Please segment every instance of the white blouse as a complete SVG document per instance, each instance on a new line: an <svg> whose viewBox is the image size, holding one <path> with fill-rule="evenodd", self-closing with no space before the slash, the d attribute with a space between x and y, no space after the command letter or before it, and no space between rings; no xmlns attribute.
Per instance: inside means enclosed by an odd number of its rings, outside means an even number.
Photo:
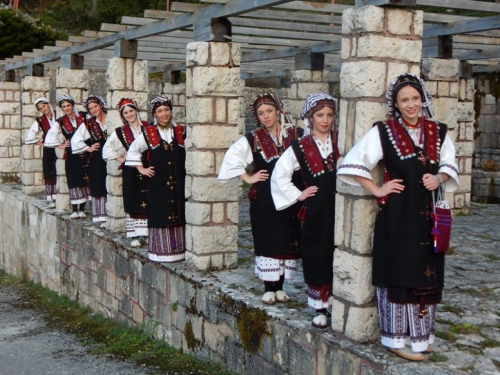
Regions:
<svg viewBox="0 0 500 375"><path fill-rule="evenodd" d="M125 156L127 152L125 148L119 139L115 129L115 131L108 138L103 148L103 160L112 160L121 157ZM142 133L141 129L143 128L139 125L135 131L133 127L131 128L134 138L134 140L138 138Z"/></svg>
<svg viewBox="0 0 500 375"><path fill-rule="evenodd" d="M91 136L86 126L80 126L76 131L71 139L71 146L73 154L80 154L86 152L89 146L84 142L91 138ZM106 123L107 121L107 117L103 126L98 120L96 120L100 127L103 132L107 129Z"/></svg>
<svg viewBox="0 0 500 375"><path fill-rule="evenodd" d="M126 155L125 165L130 166L137 166L142 165L142 153L148 149L148 146L144 137L144 135L141 131L141 133L134 141L131 145ZM166 130L161 130L158 126L157 128L159 131L160 137L168 143L172 142L174 134L173 127L178 126L174 123L173 126Z"/></svg>
<svg viewBox="0 0 500 375"><path fill-rule="evenodd" d="M40 128L39 123L35 120L29 129L26 135L25 140L25 144L36 144L41 139L37 138L42 131ZM44 147L49 147L53 148L62 142L58 141L54 144L54 140L48 137L53 128L59 125L55 118L49 119L47 118L50 124L50 128L45 138Z"/></svg>

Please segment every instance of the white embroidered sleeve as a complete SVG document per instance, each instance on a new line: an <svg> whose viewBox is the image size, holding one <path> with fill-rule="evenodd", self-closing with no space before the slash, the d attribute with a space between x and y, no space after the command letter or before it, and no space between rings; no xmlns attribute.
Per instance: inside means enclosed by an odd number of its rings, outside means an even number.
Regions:
<svg viewBox="0 0 500 375"><path fill-rule="evenodd" d="M276 164L271 177L271 191L276 210L283 210L295 204L302 192L292 183L292 176L294 172L300 169L300 165L292 148L290 146L281 156Z"/></svg>
<svg viewBox="0 0 500 375"><path fill-rule="evenodd" d="M142 165L142 153L148 149L148 147L143 134L142 134L135 139L130 146L126 158L125 165L130 166L137 166Z"/></svg>
<svg viewBox="0 0 500 375"><path fill-rule="evenodd" d="M25 144L34 144L38 142L39 140L38 135L40 131L38 122L36 120L29 129L26 135L25 142Z"/></svg>
<svg viewBox="0 0 500 375"><path fill-rule="evenodd" d="M119 139L115 130L108 139L103 147L103 159L107 161L107 160L111 160L124 156L126 151Z"/></svg>
<svg viewBox="0 0 500 375"><path fill-rule="evenodd" d="M54 148L62 143L60 139L61 133L62 135L61 131L60 126L58 122L54 123L46 134L44 146L47 147Z"/></svg>
<svg viewBox="0 0 500 375"><path fill-rule="evenodd" d="M383 153L378 128L375 126L357 142L351 150L346 155L338 169L337 176L340 180L350 185L361 186L355 179L354 176L358 176L366 178L373 181L373 178L371 172L382 158L383 160Z"/></svg>
<svg viewBox="0 0 500 375"><path fill-rule="evenodd" d="M75 154L81 154L87 151L88 147L89 148L85 142L86 140L90 139L90 134L87 129L86 126L82 125L83 126L78 127L71 139L71 143L72 153Z"/></svg>
<svg viewBox="0 0 500 375"><path fill-rule="evenodd" d="M246 167L253 162L253 155L250 146L246 137L242 137L229 148L224 157L217 180L224 183L230 179L246 173Z"/></svg>
<svg viewBox="0 0 500 375"><path fill-rule="evenodd" d="M447 134L441 147L439 173L445 173L451 177L448 180L444 185L445 192L452 192L457 190L459 185L459 172L458 167L456 163L455 152L455 148L453 143Z"/></svg>

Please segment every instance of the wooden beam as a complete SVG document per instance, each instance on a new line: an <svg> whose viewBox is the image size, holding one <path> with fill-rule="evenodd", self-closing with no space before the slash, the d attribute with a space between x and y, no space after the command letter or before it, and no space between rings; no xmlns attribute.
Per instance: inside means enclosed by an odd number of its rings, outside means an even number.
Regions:
<svg viewBox="0 0 500 375"><path fill-rule="evenodd" d="M355 2L355 6L358 7L372 5L370 6L389 7L411 7L416 5L416 0L356 0Z"/></svg>
<svg viewBox="0 0 500 375"><path fill-rule="evenodd" d="M425 27L423 33L423 38L431 38L446 35L450 35L471 33L499 29L500 27L500 16L492 16L494 17L480 18L474 20L460 21L453 23L448 24Z"/></svg>
<svg viewBox="0 0 500 375"><path fill-rule="evenodd" d="M241 62L245 63L270 60L284 58L290 58L300 53L322 53L340 50L341 46L341 40L334 42L329 42L311 46L302 48L296 47L291 47L278 50L270 51L257 52L245 54L242 54L241 58Z"/></svg>
<svg viewBox="0 0 500 375"><path fill-rule="evenodd" d="M500 13L500 3L487 2L483 1L459 0L417 0L417 5L438 7L450 9L479 11L484 12Z"/></svg>

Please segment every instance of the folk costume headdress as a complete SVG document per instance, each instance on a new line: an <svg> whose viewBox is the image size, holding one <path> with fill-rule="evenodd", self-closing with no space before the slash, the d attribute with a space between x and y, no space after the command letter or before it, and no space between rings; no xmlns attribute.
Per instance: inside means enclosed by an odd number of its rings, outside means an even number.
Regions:
<svg viewBox="0 0 500 375"><path fill-rule="evenodd" d="M117 106L117 110L119 111L120 117L125 125L128 123L124 117L123 112L126 107L130 107L134 109L137 113L137 119L140 125L141 122L139 112L139 107L137 103L137 102L130 98L122 98L119 102Z"/></svg>
<svg viewBox="0 0 500 375"><path fill-rule="evenodd" d="M55 118L55 113L53 108L49 100L45 97L38 97L37 99L36 97L34 104L37 110L39 110L38 108L38 104L42 103L50 105L49 106L51 111L52 119L53 121Z"/></svg>
<svg viewBox="0 0 500 375"><path fill-rule="evenodd" d="M155 116L155 113L157 109L161 106L165 106L169 107L173 116L173 108L171 100L164 96L157 96L151 100L150 105L150 112L152 117L153 117L155 126L157 124L157 120ZM175 123L174 121L172 117L171 121L174 125Z"/></svg>
<svg viewBox="0 0 500 375"><path fill-rule="evenodd" d="M280 123L280 127L279 138L278 142L281 144L287 133L287 129L293 125L293 124L287 113L284 110L284 106L279 97L274 93L261 93L250 102L249 107L252 113L252 117L253 117L257 126L262 126L258 118L257 111L260 106L264 105L270 105L274 107L279 111L280 115L279 121Z"/></svg>
<svg viewBox="0 0 500 375"><path fill-rule="evenodd" d="M76 110L76 103L74 99L71 95L67 94L65 94L58 97L57 102L58 107L62 109L62 104L65 102L67 102L71 104L73 108L73 113L74 115L78 115L77 111Z"/></svg>
<svg viewBox="0 0 500 375"><path fill-rule="evenodd" d="M107 109L108 110L106 101L100 96L96 95L92 95L87 98L87 99L83 104L87 111L89 111L88 106L89 104L94 103L95 103L101 106L103 112L106 113L107 113Z"/></svg>
<svg viewBox="0 0 500 375"><path fill-rule="evenodd" d="M325 107L332 108L334 115L337 110L337 99L330 95L323 93L315 93L307 96L306 101L298 117L304 122L304 124L309 131L312 130L312 124L310 124L310 119L315 112L324 108ZM335 126L335 120L334 122L334 128Z"/></svg>
<svg viewBox="0 0 500 375"><path fill-rule="evenodd" d="M410 86L416 89L421 94L422 108L422 115L427 119L428 119L434 116L434 112L431 106L431 102L432 96L426 91L424 81L413 74L409 73L403 73L397 77L394 81L390 82L386 94L386 99L388 107L388 112L390 117L400 117L399 111L396 107L397 94L399 90L406 86Z"/></svg>

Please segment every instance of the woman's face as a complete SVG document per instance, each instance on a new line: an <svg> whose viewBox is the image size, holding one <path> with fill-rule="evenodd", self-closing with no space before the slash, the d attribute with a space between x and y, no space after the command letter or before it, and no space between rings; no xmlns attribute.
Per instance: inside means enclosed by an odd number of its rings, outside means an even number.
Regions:
<svg viewBox="0 0 500 375"><path fill-rule="evenodd" d="M123 116L127 122L127 123L132 124L136 122L137 118L137 111L133 108L129 106L127 106L123 109L122 114Z"/></svg>
<svg viewBox="0 0 500 375"><path fill-rule="evenodd" d="M155 110L154 115L159 125L164 126L168 125L170 121L172 118L172 113L169 107L165 105L161 105Z"/></svg>
<svg viewBox="0 0 500 375"><path fill-rule="evenodd" d="M102 108L99 104L95 103L89 103L87 107L91 115L97 118L98 117L102 114Z"/></svg>
<svg viewBox="0 0 500 375"><path fill-rule="evenodd" d="M422 105L422 101L421 96L418 90L411 86L406 86L398 91L395 105L399 110L404 120L413 125L418 122L419 111L421 110Z"/></svg>
<svg viewBox="0 0 500 375"><path fill-rule="evenodd" d="M37 104L37 108L43 115L50 116L51 114L51 112L50 107L48 103L39 103Z"/></svg>
<svg viewBox="0 0 500 375"><path fill-rule="evenodd" d="M274 106L266 104L261 104L258 108L256 112L259 121L265 128L270 129L274 128L277 123L277 117L279 113L279 112Z"/></svg>
<svg viewBox="0 0 500 375"><path fill-rule="evenodd" d="M323 134L327 134L331 129L334 119L334 113L332 109L328 107L324 107L324 108L320 110L315 112L312 117L313 127L313 133L317 135Z"/></svg>
<svg viewBox="0 0 500 375"><path fill-rule="evenodd" d="M71 117L74 115L73 110L73 105L70 103L66 101L62 102L61 106L60 106L65 115L67 115Z"/></svg>

